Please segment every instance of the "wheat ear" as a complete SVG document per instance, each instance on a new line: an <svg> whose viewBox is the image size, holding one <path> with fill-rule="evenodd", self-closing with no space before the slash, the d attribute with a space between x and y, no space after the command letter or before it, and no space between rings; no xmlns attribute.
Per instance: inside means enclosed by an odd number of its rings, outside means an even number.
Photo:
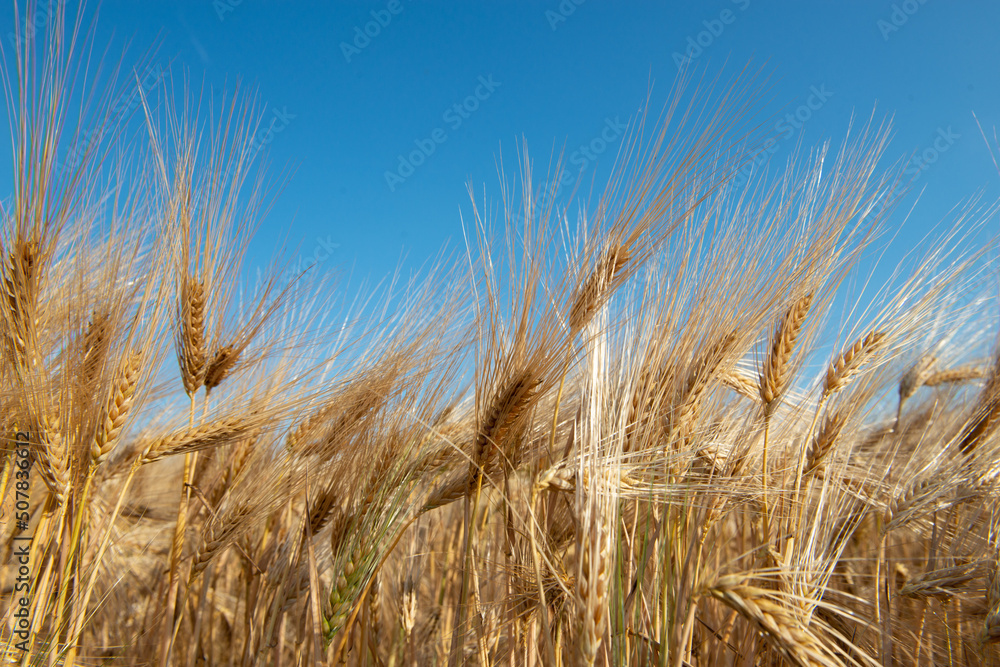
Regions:
<svg viewBox="0 0 1000 667"><path fill-rule="evenodd" d="M212 559L218 555L236 539L246 527L248 518L251 514L251 509L248 504L242 503L214 522L206 533L201 545L195 554L189 581L193 583L196 578L207 566Z"/></svg>
<svg viewBox="0 0 1000 667"><path fill-rule="evenodd" d="M502 452L506 436L536 395L540 384L529 369L513 375L494 396L481 419L474 443L472 461L470 465L470 488L477 486L480 478L496 452Z"/></svg>
<svg viewBox="0 0 1000 667"><path fill-rule="evenodd" d="M824 667L843 664L829 653L814 633L809 631L808 621L787 606L776 601L765 590L744 584L745 577L738 575L729 575L721 578L711 586L705 589L706 594L722 602L737 612L764 634L777 651L790 662L801 667Z"/></svg>
<svg viewBox="0 0 1000 667"><path fill-rule="evenodd" d="M971 365L968 365L937 372L929 375L922 383L926 386L938 386L944 384L959 383L983 378L987 376L990 371L986 368L981 366Z"/></svg>
<svg viewBox="0 0 1000 667"><path fill-rule="evenodd" d="M925 384L928 378L932 376L932 370L936 360L933 356L928 355L924 355L901 377L898 390L900 406L910 398L919 388Z"/></svg>
<svg viewBox="0 0 1000 667"><path fill-rule="evenodd" d="M204 385L207 393L219 385L228 375L237 363L240 355L240 351L232 345L227 345L220 348L213 356L212 361L208 364L205 372Z"/></svg>
<svg viewBox="0 0 1000 667"><path fill-rule="evenodd" d="M5 294L5 308L7 312L7 327L8 341L14 360L21 373L33 364L28 360L34 340L38 286L39 252L37 243L33 241L17 242L8 256L3 283Z"/></svg>
<svg viewBox="0 0 1000 667"><path fill-rule="evenodd" d="M919 598L937 598L946 601L955 595L967 582L985 575L985 561L977 561L969 563L930 571L908 581L901 589L899 594L906 597Z"/></svg>
<svg viewBox="0 0 1000 667"><path fill-rule="evenodd" d="M60 429L60 423L57 417L50 418L42 417L36 429L39 444L38 453L39 472L58 503L63 503L70 484L69 452Z"/></svg>
<svg viewBox="0 0 1000 667"><path fill-rule="evenodd" d="M103 364L110 341L109 331L110 327L110 316L107 310L95 310L87 327L83 340L84 355L82 365L82 384L85 388L89 388L97 378Z"/></svg>
<svg viewBox="0 0 1000 667"><path fill-rule="evenodd" d="M180 328L177 339L182 382L189 396L193 396L204 380L206 359L205 342L205 314L206 300L204 283L191 275L185 275L182 284L179 307Z"/></svg>
<svg viewBox="0 0 1000 667"><path fill-rule="evenodd" d="M569 326L572 333L580 332L587 324L593 315L605 301L615 278L627 265L631 257L629 250L625 245L617 245L606 250L597 264L594 270L587 278L578 290L569 314Z"/></svg>
<svg viewBox="0 0 1000 667"><path fill-rule="evenodd" d="M113 382L111 395L101 415L91 449L92 464L97 465L105 461L115 445L133 402L134 393L141 373L142 361L142 354L133 350L126 358L117 372Z"/></svg>
<svg viewBox="0 0 1000 667"><path fill-rule="evenodd" d="M803 327L813 301L813 295L811 291L794 303L786 312L776 327L764 365L760 373L759 394L765 410L765 414L770 415L780 400L786 384L791 357L798 337Z"/></svg>
<svg viewBox="0 0 1000 667"><path fill-rule="evenodd" d="M758 384L755 380L742 374L737 371L728 371L722 373L719 378L723 385L737 393L753 401L757 401L761 400L761 396Z"/></svg>
<svg viewBox="0 0 1000 667"><path fill-rule="evenodd" d="M706 349L688 369L683 383L675 396L674 403L669 414L669 425L672 431L677 432L684 438L690 435L690 430L698 415L702 398L709 386L709 381L714 375L737 339L737 333L733 331L724 336Z"/></svg>
<svg viewBox="0 0 1000 667"><path fill-rule="evenodd" d="M812 474L820 470L824 461L836 442L841 433L846 422L847 412L842 409L826 416L810 448L805 468L805 475Z"/></svg>
<svg viewBox="0 0 1000 667"><path fill-rule="evenodd" d="M287 433L285 443L286 448L290 451L302 454L299 449L309 435L318 427L321 422L328 420L329 417L341 407L340 402L330 401L304 419L293 429Z"/></svg>
<svg viewBox="0 0 1000 667"><path fill-rule="evenodd" d="M145 447L140 458L141 463L149 463L169 456L194 452L231 442L246 435L257 426L257 422L245 415L220 419L211 423L179 431L157 439Z"/></svg>
<svg viewBox="0 0 1000 667"><path fill-rule="evenodd" d="M580 576L577 582L577 589L579 597L578 621L579 625L579 646L583 663L589 667L595 664L597 654L605 632L607 620L609 585L612 565L611 558L610 537L598 521L593 521L586 533L582 553Z"/></svg>
<svg viewBox="0 0 1000 667"><path fill-rule="evenodd" d="M335 574L329 599L329 608L323 616L322 622L324 634L329 641L346 623L353 605L364 583L363 578L365 571L363 564L364 553L360 546L348 555L339 572ZM332 544L335 553L340 545Z"/></svg>
<svg viewBox="0 0 1000 667"><path fill-rule="evenodd" d="M974 420L964 427L960 443L960 450L963 455L969 455L979 444L983 440L993 433L1000 418L1000 359L998 359L986 384L981 391L977 409Z"/></svg>
<svg viewBox="0 0 1000 667"><path fill-rule="evenodd" d="M886 337L886 332L874 330L856 341L833 360L827 370L824 385L824 398L844 388L874 354L880 350Z"/></svg>

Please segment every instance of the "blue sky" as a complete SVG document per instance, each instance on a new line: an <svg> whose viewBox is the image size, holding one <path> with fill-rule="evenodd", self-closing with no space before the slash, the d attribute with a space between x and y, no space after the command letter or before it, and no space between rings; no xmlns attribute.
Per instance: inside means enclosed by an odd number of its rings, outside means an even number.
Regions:
<svg viewBox="0 0 1000 667"><path fill-rule="evenodd" d="M87 7L99 11L95 43L134 65L154 45L153 61L221 92L239 80L254 87L266 108L267 154L272 171L293 170L251 250L251 261L270 255L276 241L287 238L295 256L321 259L321 269L376 281L393 270L405 254L408 266L419 266L446 243L462 246L461 214L470 212L467 184L497 195L499 156L512 172L522 136L542 175L552 154L563 148L587 181L606 178L621 141L620 129L646 102L652 81L652 107L664 105L678 71L677 57L689 54L699 71L733 73L750 60L768 74L774 119L812 102L808 117L771 159L779 166L800 139L804 147L843 138L852 115L893 117L893 138L887 158L903 159L915 153L934 160L909 165L922 201L909 223L917 236L959 201L983 190L995 196L1000 180L972 112L989 131L1000 123L1000 4L985 2L851 0L765 3L761 0L606 3L589 0L542 0L535 2L421 2L417 0L293 2L239 0L107 0ZM9 9L0 23L4 43L15 28ZM408 156L421 149L430 155L410 161Z"/></svg>

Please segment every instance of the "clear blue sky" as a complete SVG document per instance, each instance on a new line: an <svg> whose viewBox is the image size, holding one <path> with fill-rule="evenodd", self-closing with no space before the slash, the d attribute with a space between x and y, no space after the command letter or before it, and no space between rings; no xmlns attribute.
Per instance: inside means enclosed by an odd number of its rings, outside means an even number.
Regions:
<svg viewBox="0 0 1000 667"><path fill-rule="evenodd" d="M676 54L684 54L693 40L702 44L693 65L732 72L750 59L770 73L774 114L806 103L812 90L824 90L826 98L771 160L780 164L800 137L805 147L844 137L851 114L894 116L890 158L925 152L936 158L914 183L926 191L912 223L917 232L939 220L952 205L982 189L995 193L1000 180L973 119L973 111L987 130L1000 124L1000 2L851 0L788 2L721 0L694 2L610 2L559 0L528 2L311 1L205 0L106 0L99 5L96 45L112 42L114 58L130 40L125 63L137 62L149 45L159 44L153 59L220 90L239 80L255 86L277 128L268 145L271 168L295 170L263 227L251 256L263 257L290 226L287 238L307 257L336 244L321 268L376 279L392 271L404 252L416 267L448 241L462 245L460 211L469 212L468 182L497 194L497 156L514 167L517 141L523 136L542 174L554 149L571 154L603 134L609 145L601 155L576 154L585 179L606 177L619 143L615 120L628 121L644 103L653 81L652 106L662 106L677 73ZM433 141L434 152L409 174L398 159ZM15 30L9 8L0 21L0 39ZM461 115L452 107L479 93L470 110ZM406 178L388 183L387 171Z"/></svg>

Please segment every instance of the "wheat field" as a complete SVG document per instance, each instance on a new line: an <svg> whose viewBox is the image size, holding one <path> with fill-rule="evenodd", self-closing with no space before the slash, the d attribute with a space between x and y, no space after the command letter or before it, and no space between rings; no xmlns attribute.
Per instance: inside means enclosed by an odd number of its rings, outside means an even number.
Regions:
<svg viewBox="0 0 1000 667"><path fill-rule="evenodd" d="M129 84L86 92L101 140L83 142L71 91L83 76L77 30L59 20L40 43L20 43L6 82L15 155L13 192L0 226L0 422L3 428L2 649L6 664L45 665L965 665L1000 664L1000 428L1000 360L993 240L982 240L998 207L975 202L960 207L905 258L887 251L895 206L906 191L899 163L885 153L889 128L875 118L846 129L843 142L800 154L779 173L736 185L732 178L768 138L757 118L757 76L679 84L662 113L648 109L633 121L612 177L588 207L557 207L524 153L495 200L472 196L464 245L376 288L348 292L331 277L291 272L280 257L264 268L243 266L247 245L275 194L251 140L261 114L253 96L239 90L208 111L173 77L141 99L136 124L120 126L112 111ZM69 169L57 159L69 144L82 158Z"/></svg>

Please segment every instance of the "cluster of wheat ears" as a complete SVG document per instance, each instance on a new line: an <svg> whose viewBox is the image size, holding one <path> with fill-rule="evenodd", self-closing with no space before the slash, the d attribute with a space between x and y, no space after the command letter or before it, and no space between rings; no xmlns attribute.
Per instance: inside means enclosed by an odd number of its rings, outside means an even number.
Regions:
<svg viewBox="0 0 1000 667"><path fill-rule="evenodd" d="M2 643L5 659L23 664L107 665L620 665L937 665L998 663L1000 635L1000 519L995 510L1000 469L1000 368L992 342L997 320L988 244L971 242L997 207L966 206L876 290L865 277L901 192L898 169L879 167L887 132L869 123L836 150L791 160L783 172L736 189L730 179L766 137L749 108L758 84L753 75L675 95L657 122L635 121L610 182L592 207L573 217L553 201L537 200L527 159L495 205L475 204L462 252L357 298L311 274L285 276L279 265L251 284L241 273L241 258L269 198L251 139L259 116L247 96L226 97L206 123L185 103L175 106L172 80L136 93L126 74L106 95L73 89L83 75L55 19L44 49L21 43L7 87L13 132L13 197L1 212L0 421L3 430ZM59 163L67 145L80 146L84 121L68 114L82 95L102 134L88 134L77 166ZM139 95L135 124L99 111L121 107L119 94ZM30 474L24 472L17 433L28 434ZM11 521L24 494L29 498L27 526ZM24 537L31 537L27 573L18 564Z"/></svg>

